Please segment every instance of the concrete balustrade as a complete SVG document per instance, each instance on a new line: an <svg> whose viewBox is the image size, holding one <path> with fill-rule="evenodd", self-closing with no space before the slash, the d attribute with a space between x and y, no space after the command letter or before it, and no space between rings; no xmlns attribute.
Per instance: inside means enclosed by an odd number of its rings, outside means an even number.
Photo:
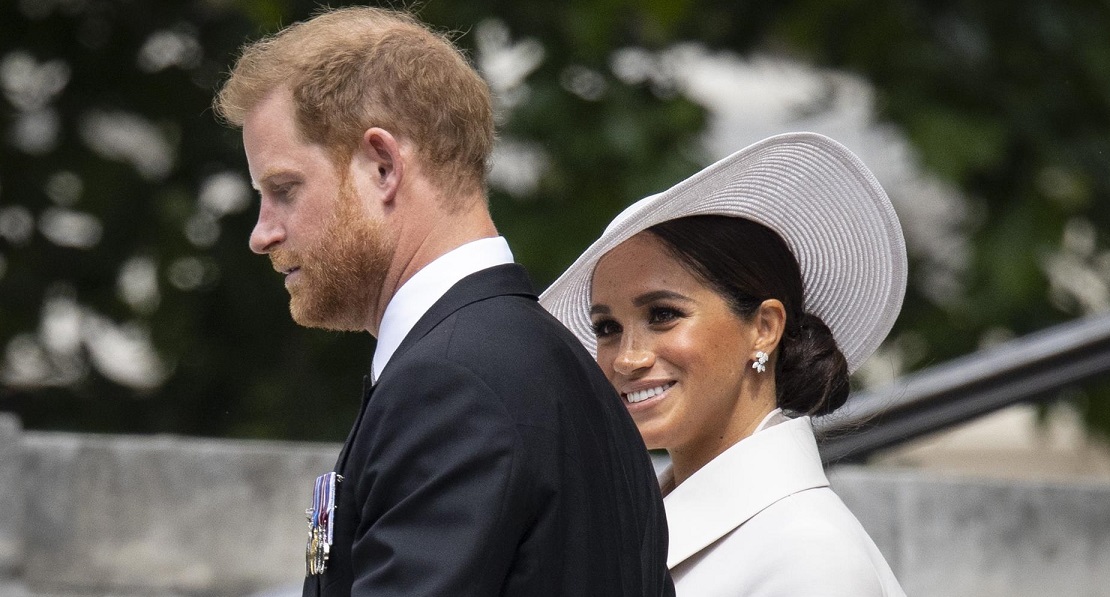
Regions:
<svg viewBox="0 0 1110 597"><path fill-rule="evenodd" d="M1061 595L1072 597L1102 597L1110 592L1110 485L1104 483L1020 481L927 475L912 471L884 472L855 467L836 471L830 476L833 486L873 536L909 595L940 597L999 597Z"/></svg>
<svg viewBox="0 0 1110 597"><path fill-rule="evenodd" d="M202 439L166 436L140 437L21 431L14 417L0 416L0 597L84 596L253 596L278 587L295 587L303 575L304 515L315 476L331 468L339 445ZM1074 596L1104 595L1110 584L1110 484L987 480L863 467L839 467L832 472L833 485L873 535L910 595L931 596L1019 597L1055 594Z"/></svg>
<svg viewBox="0 0 1110 597"><path fill-rule="evenodd" d="M22 488L19 477L21 462L20 425L18 419L5 413L0 413L0 579L14 576L19 563L22 544L24 514L22 510L23 502Z"/></svg>
<svg viewBox="0 0 1110 597"><path fill-rule="evenodd" d="M303 546L306 535L305 509L310 503L313 478L334 466L338 445L223 440L171 437L108 436L60 433L23 432L21 476L18 486L23 499L22 550L18 570L21 581L32 591L102 595L247 595L272 586L297 582L304 574Z"/></svg>

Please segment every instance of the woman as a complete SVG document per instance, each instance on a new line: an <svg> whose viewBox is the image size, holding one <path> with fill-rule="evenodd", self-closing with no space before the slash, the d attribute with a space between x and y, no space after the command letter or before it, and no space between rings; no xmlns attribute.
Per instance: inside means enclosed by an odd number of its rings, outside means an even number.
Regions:
<svg viewBox="0 0 1110 597"><path fill-rule="evenodd" d="M829 488L808 416L832 413L848 399L848 376L884 339L899 312L906 282L905 246L898 220L883 190L859 160L837 142L811 132L775 136L724 159L665 192L633 204L540 298L590 349L624 401L649 449L667 449L672 464L660 476L670 530L669 563L679 596L755 595L778 596L819 595L853 597L904 595L888 564L857 520Z"/></svg>

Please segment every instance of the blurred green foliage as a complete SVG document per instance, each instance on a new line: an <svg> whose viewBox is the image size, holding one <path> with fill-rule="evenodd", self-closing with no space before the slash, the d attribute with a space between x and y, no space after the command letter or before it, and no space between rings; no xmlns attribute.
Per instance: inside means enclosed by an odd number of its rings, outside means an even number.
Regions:
<svg viewBox="0 0 1110 597"><path fill-rule="evenodd" d="M335 334L297 328L288 317L285 292L267 262L246 249L254 204L216 207L198 200L213 181L246 173L238 132L220 127L209 109L211 96L242 43L312 14L317 3L300 0L4 0L0 10L0 225L0 347L8 359L20 351L45 383L0 385L0 410L14 411L31 428L335 440L343 438L357 405L360 379L368 368L374 340L364 334ZM1065 245L1066 230L1094 231L1078 253L1105 285L1110 278L1110 35L1110 7L1096 0L1019 0L1015 2L815 0L744 2L714 0L426 1L415 8L423 19L457 35L459 44L476 57L479 27L501 22L511 43L538 39L544 58L525 78L521 96L501 106L501 138L541 148L546 161L536 187L512 194L495 187L490 198L496 221L542 289L631 201L675 183L707 162L698 141L708 122L704 109L672 90L620 80L610 68L614 50L638 46L654 52L691 39L716 50L770 53L861 75L875 87L879 118L905 132L930 170L960 190L971 201L970 260L957 295L938 300L914 277L893 338L915 338L911 369L968 353L999 333L1020 335L1078 316L1093 308L1052 288L1045 263ZM164 366L164 380L150 387L128 382L97 361L95 341L111 334L98 321L129 338L147 331ZM90 216L102 227L83 247L56 243L49 227L75 214ZM1110 398L1105 385L1091 385L1082 399L1093 427L1110 431ZM44 304L71 310L76 329L43 329ZM154 293L127 294L123 273L151 270ZM130 147L116 135L136 130L157 140L161 149ZM575 89L574 76L588 82L592 90Z"/></svg>

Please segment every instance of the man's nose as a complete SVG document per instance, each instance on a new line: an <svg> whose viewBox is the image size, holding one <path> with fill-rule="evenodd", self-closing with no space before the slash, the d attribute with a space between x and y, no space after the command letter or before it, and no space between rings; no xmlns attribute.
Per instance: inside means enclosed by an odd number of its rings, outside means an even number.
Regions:
<svg viewBox="0 0 1110 597"><path fill-rule="evenodd" d="M266 207L261 207L256 224L251 233L249 243L251 250L257 254L266 254L285 240L285 231L283 226Z"/></svg>

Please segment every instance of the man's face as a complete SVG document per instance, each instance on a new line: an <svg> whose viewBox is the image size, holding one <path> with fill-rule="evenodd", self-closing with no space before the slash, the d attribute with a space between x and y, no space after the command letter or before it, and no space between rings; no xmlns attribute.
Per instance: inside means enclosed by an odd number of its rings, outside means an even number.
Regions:
<svg viewBox="0 0 1110 597"><path fill-rule="evenodd" d="M324 147L304 142L297 131L291 94L285 90L276 90L247 114L243 129L244 146L253 183L261 195L259 218L250 238L251 249L256 253L269 255L275 269L284 275L293 319L304 326L347 331L365 330L371 326L371 312L381 291L384 277L392 259L394 245L377 215L372 213L373 199L362 200L351 181L347 163L338 169Z"/></svg>

